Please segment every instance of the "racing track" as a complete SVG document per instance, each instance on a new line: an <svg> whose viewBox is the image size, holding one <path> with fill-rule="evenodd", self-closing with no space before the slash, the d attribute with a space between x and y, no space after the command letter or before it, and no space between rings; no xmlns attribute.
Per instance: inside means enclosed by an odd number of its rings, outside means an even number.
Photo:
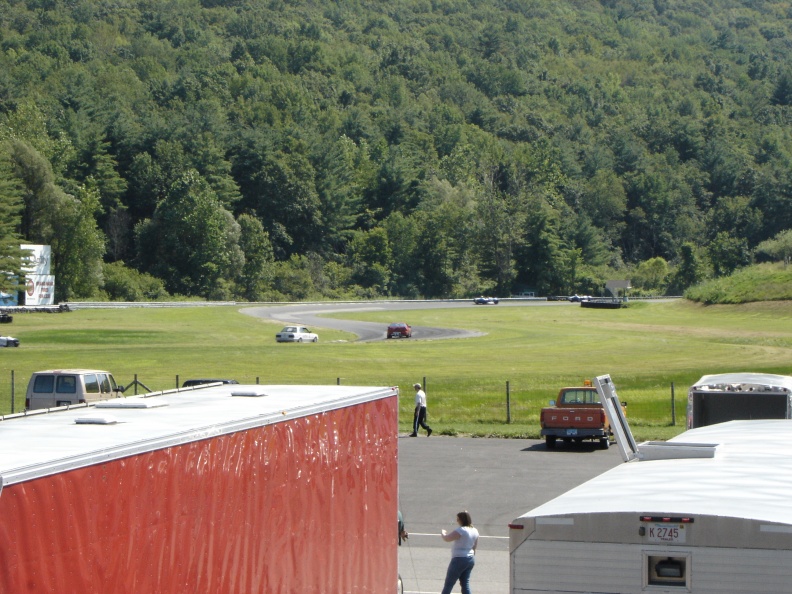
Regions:
<svg viewBox="0 0 792 594"><path fill-rule="evenodd" d="M408 311L415 310L458 308L489 307L540 306L565 306L578 305L564 302L516 299L508 302L501 301L500 305L474 305L471 300L457 301L391 301L328 303L309 303L247 307L240 310L243 314L293 325L297 324L315 328L327 328L349 332L358 336L358 342L367 342L386 340L386 325L382 323L330 318L325 316L335 313L374 311L394 311L392 322L403 321L409 323ZM480 336L485 333L456 329L413 326L413 339L431 340Z"/></svg>

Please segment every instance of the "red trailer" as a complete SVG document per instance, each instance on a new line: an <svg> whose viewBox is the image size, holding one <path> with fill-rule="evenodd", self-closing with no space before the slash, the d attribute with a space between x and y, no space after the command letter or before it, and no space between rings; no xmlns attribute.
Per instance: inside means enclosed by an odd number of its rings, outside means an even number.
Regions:
<svg viewBox="0 0 792 594"><path fill-rule="evenodd" d="M221 385L117 399L54 411L6 416L0 427L0 592L17 594L75 592L83 594L286 593L384 593L394 591L397 580L398 450L398 389L343 386Z"/></svg>

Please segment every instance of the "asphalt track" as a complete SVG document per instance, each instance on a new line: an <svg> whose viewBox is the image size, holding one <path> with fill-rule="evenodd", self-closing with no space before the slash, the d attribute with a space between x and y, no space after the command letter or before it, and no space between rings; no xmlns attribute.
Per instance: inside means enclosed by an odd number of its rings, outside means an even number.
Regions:
<svg viewBox="0 0 792 594"><path fill-rule="evenodd" d="M538 306L564 306L571 307L580 305L561 301L551 301L522 299L506 300L497 305L473 305L472 300L424 301L398 301L311 303L299 303L283 305L251 306L240 310L243 314L293 325L304 325L319 333L321 342L321 328L327 328L349 332L356 335L360 342L386 340L386 326L381 323L335 319L326 316L336 313L342 313L370 311L393 311L393 322L409 322L408 310L427 309L493 307ZM420 326L413 326L413 340L431 340L474 337L483 334L459 329L439 328Z"/></svg>
<svg viewBox="0 0 792 594"><path fill-rule="evenodd" d="M470 581L473 594L507 594L509 590L509 569L508 524L524 513L623 462L616 447L601 451L595 444L582 444L576 447L559 446L554 450L547 450L543 442L535 440L466 438L439 436L426 437L424 432L419 438L401 437L399 443L399 471L400 505L410 537L399 549L399 566L406 594L436 594L441 591L451 547L439 537L441 529L451 530L456 527L455 516L458 511L468 510L480 534L475 567ZM453 591L460 592L458 584Z"/></svg>
<svg viewBox="0 0 792 594"><path fill-rule="evenodd" d="M399 549L399 568L406 594L437 594L441 592L451 547L439 537L441 529L454 529L457 511L468 510L481 535L470 587L475 594L507 594L509 590L508 524L522 514L622 462L616 448L602 450L591 444L547 450L543 442L534 440L463 438L436 436L427 438L424 432L418 439L402 435L399 442L399 502L410 537ZM495 305L477 306L470 301L415 301L279 305L250 307L240 310L245 314L289 324L305 325L313 329L332 328L356 334L360 341L386 340L384 324L323 317L337 312L370 311L393 311L393 321L409 321L409 309L534 306L569 307L580 305L562 301L510 300ZM461 330L413 326L415 340L431 340L472 337L478 334ZM431 396L429 392L429 408L431 425Z"/></svg>

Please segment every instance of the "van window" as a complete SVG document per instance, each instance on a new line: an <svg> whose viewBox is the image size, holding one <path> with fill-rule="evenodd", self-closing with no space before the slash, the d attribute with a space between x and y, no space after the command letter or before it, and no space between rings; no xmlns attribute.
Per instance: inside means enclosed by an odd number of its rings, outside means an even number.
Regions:
<svg viewBox="0 0 792 594"><path fill-rule="evenodd" d="M85 392L88 393L99 393L99 382L95 374L88 374L84 376Z"/></svg>
<svg viewBox="0 0 792 594"><path fill-rule="evenodd" d="M107 374L100 374L100 377L102 392L108 393L111 392L110 383Z"/></svg>
<svg viewBox="0 0 792 594"><path fill-rule="evenodd" d="M55 389L56 394L77 394L77 378L72 375L62 375L58 377L57 386Z"/></svg>
<svg viewBox="0 0 792 594"><path fill-rule="evenodd" d="M35 379L33 390L34 393L52 393L54 388L54 375L38 375Z"/></svg>
<svg viewBox="0 0 792 594"><path fill-rule="evenodd" d="M76 393L76 377L72 375L65 375L57 377L56 393L63 394L72 394Z"/></svg>

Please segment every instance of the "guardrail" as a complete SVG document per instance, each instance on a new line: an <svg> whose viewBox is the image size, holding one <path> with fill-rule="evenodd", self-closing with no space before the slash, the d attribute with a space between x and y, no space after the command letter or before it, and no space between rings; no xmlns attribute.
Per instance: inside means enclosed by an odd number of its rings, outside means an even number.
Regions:
<svg viewBox="0 0 792 594"><path fill-rule="evenodd" d="M63 302L58 305L46 306L12 306L0 308L0 312L17 313L40 312L52 313L85 309L159 308L238 306L276 306L318 304L354 304L377 303L465 303L472 302L474 298L448 299L396 299L350 300L296 301L241 302L237 301L138 301L134 302L124 301L75 301ZM569 296L555 296L539 297L516 296L512 297L497 298L501 301L527 302L568 301ZM643 296L639 297L629 297L629 301L665 299L680 299L682 296Z"/></svg>
<svg viewBox="0 0 792 594"><path fill-rule="evenodd" d="M178 301L170 302L148 301L133 302L123 301L93 302L80 302L72 301L61 304L71 311L82 309L108 309L160 307L164 308L187 307L231 306L236 306L241 304L239 302L231 301Z"/></svg>

